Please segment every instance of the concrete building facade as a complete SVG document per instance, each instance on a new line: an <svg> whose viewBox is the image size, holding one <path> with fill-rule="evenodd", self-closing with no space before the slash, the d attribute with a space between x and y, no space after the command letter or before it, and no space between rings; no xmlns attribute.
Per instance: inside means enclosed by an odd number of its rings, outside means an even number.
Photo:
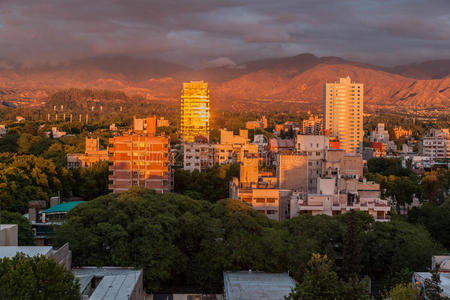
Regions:
<svg viewBox="0 0 450 300"><path fill-rule="evenodd" d="M323 134L323 119L315 115L311 114L307 117L309 118L302 121L302 134L305 135L318 135Z"/></svg>
<svg viewBox="0 0 450 300"><path fill-rule="evenodd" d="M108 149L110 165L109 168L110 172L109 179L109 189L115 192L121 192L125 191L132 186L138 186L156 190L161 193L173 191L173 183L171 165L171 158L169 154L169 138L160 136L136 135L126 135L124 136L117 136L109 139L109 145Z"/></svg>
<svg viewBox="0 0 450 300"><path fill-rule="evenodd" d="M420 146L421 150L421 155L429 157L433 159L450 159L450 134L449 129L433 129L435 128L429 130L427 134L422 138Z"/></svg>
<svg viewBox="0 0 450 300"><path fill-rule="evenodd" d="M185 143L183 146L183 169L191 172L195 170L202 171L214 167L214 145L207 143Z"/></svg>
<svg viewBox="0 0 450 300"><path fill-rule="evenodd" d="M317 187L317 178L319 178L321 174L322 167L322 163L329 148L329 144L330 140L328 136L320 135L297 135L295 140L296 142L296 152L300 154L306 155L308 158L308 191L311 192L316 191Z"/></svg>
<svg viewBox="0 0 450 300"><path fill-rule="evenodd" d="M156 135L157 121L156 116L148 117L140 119L135 117L137 116L133 116L133 132L139 134L141 134Z"/></svg>
<svg viewBox="0 0 450 300"><path fill-rule="evenodd" d="M85 168L90 167L97 162L102 161L108 160L108 150L100 150L100 145L98 137L94 138L90 138L86 137L85 142L85 153L75 153L67 155L67 168L78 168L80 167Z"/></svg>
<svg viewBox="0 0 450 300"><path fill-rule="evenodd" d="M341 148L347 152L353 152L362 151L361 146L364 134L363 129L363 109L364 89L363 84L352 82L350 77L340 78L339 82L331 83L326 83L324 87L324 130L331 136L339 138Z"/></svg>

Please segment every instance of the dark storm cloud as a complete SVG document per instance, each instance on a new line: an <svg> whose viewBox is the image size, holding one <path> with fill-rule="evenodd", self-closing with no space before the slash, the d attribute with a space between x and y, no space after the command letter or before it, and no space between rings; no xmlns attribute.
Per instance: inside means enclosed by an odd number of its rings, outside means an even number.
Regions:
<svg viewBox="0 0 450 300"><path fill-rule="evenodd" d="M78 58L106 55L130 55L160 58L194 66L238 65L242 61L261 58L293 55L304 52L311 52L317 55L332 55L384 64L450 57L450 1L446 0L328 0L217 0L95 0L1 0L0 5L0 53L1 65L8 61L29 65L44 63L55 64Z"/></svg>

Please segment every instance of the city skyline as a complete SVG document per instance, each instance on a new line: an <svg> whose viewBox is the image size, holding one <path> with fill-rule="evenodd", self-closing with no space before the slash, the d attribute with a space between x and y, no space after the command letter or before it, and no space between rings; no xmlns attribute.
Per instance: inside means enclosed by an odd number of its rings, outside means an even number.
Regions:
<svg viewBox="0 0 450 300"><path fill-rule="evenodd" d="M208 300L450 299L450 82L450 0L163 0L6 0L0 1L0 299L91 299L142 300L149 299Z"/></svg>

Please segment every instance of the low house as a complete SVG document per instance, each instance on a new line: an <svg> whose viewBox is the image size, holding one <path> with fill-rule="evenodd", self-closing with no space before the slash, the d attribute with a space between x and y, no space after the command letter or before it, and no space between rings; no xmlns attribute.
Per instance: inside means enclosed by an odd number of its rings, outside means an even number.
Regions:
<svg viewBox="0 0 450 300"><path fill-rule="evenodd" d="M67 269L71 269L72 258L72 254L68 243L64 244L63 246L58 249L54 249L53 247L49 246L17 246L18 234L18 230L14 230L7 233L9 242L7 246L0 246L0 259L5 258L11 258L15 257L18 253L22 253L28 256L32 257L42 255L48 258L52 258L56 260L59 264L64 265ZM6 225L0 225L0 228L6 229L10 229L18 225L12 224Z"/></svg>
<svg viewBox="0 0 450 300"><path fill-rule="evenodd" d="M440 281L441 281L439 285L442 290L441 295L445 297L450 297L450 255L436 255L432 257L432 262L431 269L437 271L440 276ZM426 280L431 280L432 273L428 272L415 272L412 279L414 285L420 285L425 290L425 284L424 284Z"/></svg>
<svg viewBox="0 0 450 300"><path fill-rule="evenodd" d="M126 268L120 267L82 267L80 268L74 268L72 271L80 283L80 293L83 299L98 299L121 300L144 300L145 296L143 288L143 270L141 269Z"/></svg>

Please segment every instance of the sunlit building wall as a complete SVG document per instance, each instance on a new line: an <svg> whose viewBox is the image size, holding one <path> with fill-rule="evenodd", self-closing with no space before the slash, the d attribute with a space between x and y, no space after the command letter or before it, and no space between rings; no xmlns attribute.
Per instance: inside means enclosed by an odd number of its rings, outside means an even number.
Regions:
<svg viewBox="0 0 450 300"><path fill-rule="evenodd" d="M109 167L109 189L115 193L124 191L133 186L143 187L153 189L158 192L163 193L172 191L173 187L171 164L171 159L169 151L169 138L162 136L138 135L125 135L123 136L116 136L109 139L109 145L108 149L110 166Z"/></svg>
<svg viewBox="0 0 450 300"><path fill-rule="evenodd" d="M340 148L348 152L355 152L359 151L362 144L363 136L363 103L364 93L363 84L352 82L350 77L340 78L339 82L331 83L326 83L324 87L324 130L330 134L330 136L339 138L340 143Z"/></svg>
<svg viewBox="0 0 450 300"><path fill-rule="evenodd" d="M206 137L209 141L209 133L210 129L209 125L210 117L210 97L207 83L202 81L192 81L188 83L183 83L183 87L181 99L181 131L184 142L194 142L194 138L199 135Z"/></svg>

